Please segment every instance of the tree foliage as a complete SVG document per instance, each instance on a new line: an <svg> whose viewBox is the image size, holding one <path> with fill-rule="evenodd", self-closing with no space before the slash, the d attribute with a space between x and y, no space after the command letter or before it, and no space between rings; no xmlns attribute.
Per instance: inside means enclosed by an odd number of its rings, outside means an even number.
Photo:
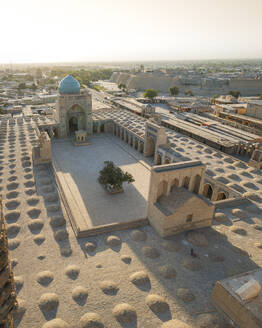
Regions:
<svg viewBox="0 0 262 328"><path fill-rule="evenodd" d="M174 87L170 87L169 90L171 96L175 96L179 94L179 88L176 86L172 86Z"/></svg>
<svg viewBox="0 0 262 328"><path fill-rule="evenodd" d="M259 94L259 99L262 100L262 93L260 96Z"/></svg>
<svg viewBox="0 0 262 328"><path fill-rule="evenodd" d="M133 177L130 173L121 171L121 168L115 166L113 162L111 161L105 161L104 163L105 165L103 169L99 172L98 182L105 187L111 186L112 188L117 189L121 189L122 187L123 182L126 182L131 183L135 181Z"/></svg>
<svg viewBox="0 0 262 328"><path fill-rule="evenodd" d="M152 100L158 95L158 91L154 89L146 89L144 95L145 98L150 98L148 99Z"/></svg>
<svg viewBox="0 0 262 328"><path fill-rule="evenodd" d="M118 86L119 89L123 90L123 91L127 89L126 85L122 83L121 82Z"/></svg>
<svg viewBox="0 0 262 328"><path fill-rule="evenodd" d="M18 89L26 89L27 87L25 83L21 83L18 85Z"/></svg>
<svg viewBox="0 0 262 328"><path fill-rule="evenodd" d="M219 96L220 95L216 94L212 96L214 97L211 98L211 103L214 104L215 103L215 99L219 97Z"/></svg>
<svg viewBox="0 0 262 328"><path fill-rule="evenodd" d="M62 78L67 75L71 75L78 80L81 85L87 85L88 87L92 87L92 86L91 82L95 82L99 80L107 80L111 77L112 73L112 69L101 69L85 70L87 69L74 70L66 68L62 68L56 67L58 68L55 68L51 71L50 76L53 77L58 76L56 77Z"/></svg>
<svg viewBox="0 0 262 328"><path fill-rule="evenodd" d="M194 96L193 92L191 90L187 90L185 93L185 95L190 96Z"/></svg>
<svg viewBox="0 0 262 328"><path fill-rule="evenodd" d="M240 96L241 96L241 95L240 91L231 91L233 90L230 91L226 94L231 95L234 97L237 98Z"/></svg>

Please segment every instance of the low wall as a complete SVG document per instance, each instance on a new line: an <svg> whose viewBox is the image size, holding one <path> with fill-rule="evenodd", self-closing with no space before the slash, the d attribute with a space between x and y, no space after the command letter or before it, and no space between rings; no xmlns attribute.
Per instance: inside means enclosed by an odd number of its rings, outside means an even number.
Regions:
<svg viewBox="0 0 262 328"><path fill-rule="evenodd" d="M241 206L245 205L247 206L251 204L251 202L248 198L244 197L240 197L236 198L227 199L219 201L214 201L213 204L214 204L216 209L219 208L224 208L237 206Z"/></svg>

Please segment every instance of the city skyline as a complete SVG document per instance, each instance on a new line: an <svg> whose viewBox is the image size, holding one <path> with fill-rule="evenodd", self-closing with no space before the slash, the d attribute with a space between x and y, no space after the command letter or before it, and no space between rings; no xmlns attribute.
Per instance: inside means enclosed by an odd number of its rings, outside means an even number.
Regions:
<svg viewBox="0 0 262 328"><path fill-rule="evenodd" d="M141 3L137 1L125 1L113 0L109 1L101 0L96 2L79 0L67 2L60 0L48 0L40 4L30 0L22 1L12 0L8 3L1 4L2 19L0 25L2 32L2 47L0 55L0 63L36 63L79 62L152 61L232 59L257 59L262 58L262 44L258 41L257 36L262 29L262 22L260 18L262 7L262 2L258 0L202 1L187 0L183 2L167 0L161 2L145 0Z"/></svg>

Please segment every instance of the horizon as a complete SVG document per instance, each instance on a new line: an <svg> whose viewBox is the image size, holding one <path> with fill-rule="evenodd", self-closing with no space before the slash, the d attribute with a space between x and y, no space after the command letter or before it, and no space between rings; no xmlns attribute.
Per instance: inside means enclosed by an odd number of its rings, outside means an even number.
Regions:
<svg viewBox="0 0 262 328"><path fill-rule="evenodd" d="M46 62L0 62L0 65L4 66L15 65L71 65L86 65L93 64L91 65L98 64L96 65L103 64L129 64L134 63L132 64L155 63L186 63L201 62L205 63L210 62L224 62L222 61L228 62L235 61L233 62L256 61L262 61L262 57L258 58L220 58L212 59L208 58L204 59L173 59L175 60L170 59L164 60L166 59L150 60L122 60L100 61L68 61Z"/></svg>
<svg viewBox="0 0 262 328"><path fill-rule="evenodd" d="M2 18L0 22L3 48L0 54L0 64L7 64L97 63L130 62L236 60L254 60L262 58L262 45L257 36L262 29L262 23L260 16L262 9L262 2L258 0L222 0L218 1L202 0L186 0L182 3L177 0L164 0L160 3L156 0L133 1L109 0L101 0L97 2L78 0L66 2L59 0L47 0L43 3L36 3L32 0L12 0L1 5Z"/></svg>

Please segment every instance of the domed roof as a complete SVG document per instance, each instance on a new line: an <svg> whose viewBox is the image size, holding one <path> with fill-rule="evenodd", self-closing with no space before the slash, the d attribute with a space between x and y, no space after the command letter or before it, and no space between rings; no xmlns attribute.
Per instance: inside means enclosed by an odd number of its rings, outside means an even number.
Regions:
<svg viewBox="0 0 262 328"><path fill-rule="evenodd" d="M73 77L71 75L67 75L66 77L61 80L59 85L58 90L60 94L79 94L80 92L80 85L78 81Z"/></svg>

